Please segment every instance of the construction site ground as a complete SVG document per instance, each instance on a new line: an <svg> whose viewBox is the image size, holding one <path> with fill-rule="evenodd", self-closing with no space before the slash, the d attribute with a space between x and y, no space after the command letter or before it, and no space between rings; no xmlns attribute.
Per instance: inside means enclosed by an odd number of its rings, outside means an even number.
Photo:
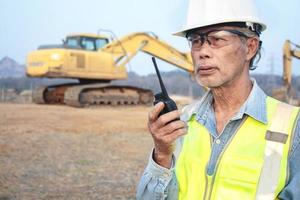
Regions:
<svg viewBox="0 0 300 200"><path fill-rule="evenodd" d="M135 190L140 176L146 164L152 144L151 136L147 132L147 113L150 108L145 106L131 107L112 107L108 106L82 109L63 106L51 106L28 104L14 104L2 103L0 107L0 199L107 199L135 199Z"/></svg>
<svg viewBox="0 0 300 200"><path fill-rule="evenodd" d="M147 113L151 107L143 106L114 107L108 106L88 108L76 108L64 106L52 105L18 104L0 103L0 199L103 199L107 200L114 199L135 199L135 192L138 181L145 167L153 144L151 136L147 131Z"/></svg>

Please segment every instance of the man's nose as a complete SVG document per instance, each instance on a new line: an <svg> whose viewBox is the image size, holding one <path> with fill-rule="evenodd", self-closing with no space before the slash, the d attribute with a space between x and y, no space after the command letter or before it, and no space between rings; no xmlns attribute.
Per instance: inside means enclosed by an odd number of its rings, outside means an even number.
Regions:
<svg viewBox="0 0 300 200"><path fill-rule="evenodd" d="M199 58L202 59L211 57L211 51L209 43L207 39L206 38L203 42L201 41L202 44L198 51L198 53L197 53Z"/></svg>

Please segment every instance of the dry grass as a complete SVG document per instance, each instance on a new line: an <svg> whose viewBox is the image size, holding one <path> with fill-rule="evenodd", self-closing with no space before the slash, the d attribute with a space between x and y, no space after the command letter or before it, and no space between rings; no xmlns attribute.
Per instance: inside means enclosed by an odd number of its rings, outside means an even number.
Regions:
<svg viewBox="0 0 300 200"><path fill-rule="evenodd" d="M83 109L74 108L63 106L48 106L28 104L0 104L0 199L134 199L136 186L139 178L147 162L149 151L152 146L152 140L146 128L147 113L150 107L102 107Z"/></svg>

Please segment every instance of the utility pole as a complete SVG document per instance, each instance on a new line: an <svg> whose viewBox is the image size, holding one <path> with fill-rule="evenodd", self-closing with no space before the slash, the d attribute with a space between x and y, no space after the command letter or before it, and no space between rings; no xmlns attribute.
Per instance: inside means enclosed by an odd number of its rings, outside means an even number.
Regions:
<svg viewBox="0 0 300 200"><path fill-rule="evenodd" d="M1 87L1 102L4 102L4 87Z"/></svg>
<svg viewBox="0 0 300 200"><path fill-rule="evenodd" d="M32 102L33 96L32 98L33 92L33 83L34 82L30 81L30 96L27 98L29 98L28 101L31 102Z"/></svg>
<svg viewBox="0 0 300 200"><path fill-rule="evenodd" d="M192 100L194 98L193 95L193 89L192 84L188 84L188 90L189 96Z"/></svg>
<svg viewBox="0 0 300 200"><path fill-rule="evenodd" d="M275 83L274 70L274 54L272 51L271 56L269 59L270 73L270 77L268 79L268 83L272 88L275 87Z"/></svg>

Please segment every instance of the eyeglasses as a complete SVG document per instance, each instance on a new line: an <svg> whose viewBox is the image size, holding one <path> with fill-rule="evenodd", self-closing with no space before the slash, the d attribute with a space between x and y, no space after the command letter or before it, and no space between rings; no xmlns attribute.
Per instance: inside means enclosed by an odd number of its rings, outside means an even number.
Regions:
<svg viewBox="0 0 300 200"><path fill-rule="evenodd" d="M203 33L193 33L187 34L187 38L189 45L190 46L192 50L199 50L205 42L206 40L207 42L211 48L220 48L224 46L229 45L231 42L230 38L234 36L238 36L242 37L247 38L249 37L244 33L236 30L213 30Z"/></svg>

